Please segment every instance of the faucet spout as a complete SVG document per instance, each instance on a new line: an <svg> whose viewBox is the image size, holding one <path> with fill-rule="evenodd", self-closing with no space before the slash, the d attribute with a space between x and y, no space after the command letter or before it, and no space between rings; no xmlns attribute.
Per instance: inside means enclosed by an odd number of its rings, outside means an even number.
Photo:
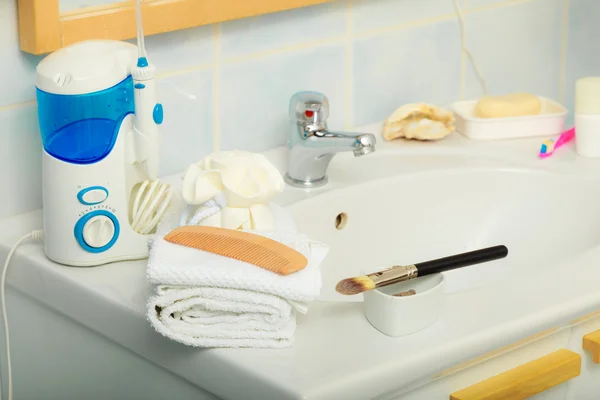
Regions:
<svg viewBox="0 0 600 400"><path fill-rule="evenodd" d="M351 151L357 157L369 154L375 151L376 140L374 135L369 133L357 133L333 132L328 130L326 121L329 114L329 103L325 96L316 92L301 92L295 94L290 101L290 118L291 128L289 142L290 151L288 172L285 177L286 182L293 186L305 188L313 188L322 186L327 183L326 171L330 162L336 153Z"/></svg>
<svg viewBox="0 0 600 400"><path fill-rule="evenodd" d="M331 153L337 153L345 151L353 150L355 155L359 156L374 151L375 143L375 139L374 135L366 133L355 134L339 132L332 132L325 130L320 130L308 134L304 147L318 149L323 149L324 152ZM367 148L369 150L364 152Z"/></svg>

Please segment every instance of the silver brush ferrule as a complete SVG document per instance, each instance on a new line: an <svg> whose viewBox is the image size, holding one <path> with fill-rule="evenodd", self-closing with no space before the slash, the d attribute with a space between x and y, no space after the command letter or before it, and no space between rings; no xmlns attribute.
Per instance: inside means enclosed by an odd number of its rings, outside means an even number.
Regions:
<svg viewBox="0 0 600 400"><path fill-rule="evenodd" d="M418 271L416 265L409 265L405 266L395 266L380 272L372 273L367 276L375 283L376 287L380 287L389 285L405 281L416 278L418 275Z"/></svg>

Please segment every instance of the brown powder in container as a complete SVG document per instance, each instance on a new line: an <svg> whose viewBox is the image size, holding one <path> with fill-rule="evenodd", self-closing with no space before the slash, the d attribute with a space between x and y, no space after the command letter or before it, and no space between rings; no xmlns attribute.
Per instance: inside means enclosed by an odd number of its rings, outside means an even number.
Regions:
<svg viewBox="0 0 600 400"><path fill-rule="evenodd" d="M416 294L416 291L413 289L411 289L411 290L403 292L398 293L393 295L393 297L402 297L414 295Z"/></svg>

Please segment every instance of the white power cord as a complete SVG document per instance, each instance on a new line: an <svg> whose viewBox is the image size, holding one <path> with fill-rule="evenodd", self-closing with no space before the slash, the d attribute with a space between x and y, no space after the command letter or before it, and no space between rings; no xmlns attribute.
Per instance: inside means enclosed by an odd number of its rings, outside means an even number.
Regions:
<svg viewBox="0 0 600 400"><path fill-rule="evenodd" d="M455 9L457 15L461 33L461 46L462 50L467 56L476 74L482 89L483 95L487 95L488 91L486 83L481 72L477 66L472 53L468 49L466 45L466 35L464 17L460 8L459 4L459 0L453 0Z"/></svg>
<svg viewBox="0 0 600 400"><path fill-rule="evenodd" d="M18 240L8 253L4 266L0 280L0 295L2 306L2 310L5 332L5 342L7 359L8 375L8 400L13 400L13 395L12 372L10 350L10 344L8 323L6 307L5 292L5 285L6 275L10 261L17 248L26 240L31 239L43 240L43 231L39 230L36 230L24 236Z"/></svg>
<svg viewBox="0 0 600 400"><path fill-rule="evenodd" d="M227 204L226 198L224 192L220 192L213 198L206 201L198 206L196 205L188 205L184 210L180 219L180 226L193 225L199 225L201 221L213 216L222 210Z"/></svg>
<svg viewBox="0 0 600 400"><path fill-rule="evenodd" d="M172 197L171 186L158 180L153 181L144 181L137 191L135 200L133 204L133 219L132 226L135 231L142 234L148 234L158 223L169 206ZM8 400L13 400L12 368L10 350L10 342L5 295L5 286L7 270L11 260L18 247L25 241L31 239L43 240L44 235L42 230L36 230L20 238L11 249L8 254L4 265L0 279L0 298L2 310L5 333L5 343L7 359L8 377Z"/></svg>
<svg viewBox="0 0 600 400"><path fill-rule="evenodd" d="M166 211L172 199L172 193L170 184L161 183L159 179L153 181L145 180L138 189L133 204L131 225L133 230L141 234L149 234L157 225Z"/></svg>

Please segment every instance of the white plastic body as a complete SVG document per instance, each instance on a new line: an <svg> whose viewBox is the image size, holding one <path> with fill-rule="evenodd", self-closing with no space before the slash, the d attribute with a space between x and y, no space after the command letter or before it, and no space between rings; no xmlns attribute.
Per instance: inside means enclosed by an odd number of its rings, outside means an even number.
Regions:
<svg viewBox="0 0 600 400"><path fill-rule="evenodd" d="M129 114L123 121L115 144L111 152L99 162L85 165L75 165L57 159L43 151L43 198L45 245L46 257L58 263L74 266L93 266L115 261L145 258L148 254L147 242L148 236L139 234L132 230L129 220L129 197L132 187L140 180L133 165L125 163L125 148L129 138L126 134L132 130L133 115ZM86 214L95 210L107 210L116 216L120 226L119 236L112 247L102 253L94 253L84 250L77 241L74 234L74 228L78 220ZM93 186L101 186L108 189L108 195L104 201L95 205L85 205L80 202L77 196L81 190Z"/></svg>
<svg viewBox="0 0 600 400"><path fill-rule="evenodd" d="M136 233L131 227L129 218L131 189L138 183L147 179L155 180L158 176L160 137L157 125L154 121L153 110L156 105L155 70L153 66L137 67L137 47L129 43L111 40L88 40L65 47L47 56L37 67L36 86L45 92L64 95L92 93L111 88L131 75L135 84L143 83L144 89L134 89L135 115L129 115L122 121L116 142L110 153L102 161L85 165L66 163L43 152L43 190L45 249L46 256L56 262L73 266L86 266L99 265L115 261L145 258L148 254L147 241L149 236ZM114 245L103 252L88 251L82 247L75 237L75 226L80 218L95 210L107 210L114 214L119 222L120 231ZM84 242L96 248L109 242L114 228L106 216L92 218L83 228ZM77 197L79 191L90 186L100 186L108 188L109 194L105 201L94 205L83 205Z"/></svg>
<svg viewBox="0 0 600 400"><path fill-rule="evenodd" d="M137 46L126 42L110 40L89 40L76 43L61 49L45 57L38 65L36 69L36 86L43 91L56 94L82 94L95 92L109 88L123 81L130 73L131 65L135 65L137 54Z"/></svg>
<svg viewBox="0 0 600 400"><path fill-rule="evenodd" d="M491 140L543 136L550 136L562 133L564 129L566 116L568 112L566 108L560 104L547 98L540 97L542 104L542 109L541 113L537 115L502 118L479 118L474 116L474 111L477 101L462 101L453 103L450 107L455 114L456 118L456 131L460 133L467 138L477 140Z"/></svg>
<svg viewBox="0 0 600 400"><path fill-rule="evenodd" d="M134 127L135 137L135 157L137 162L141 162L144 165L150 180L158 179L159 167L160 141L160 134L158 126L154 120L154 109L157 104L155 77L155 67L151 64L145 67L133 67L131 71L134 82L134 92L135 114ZM136 85L140 85L144 88L136 88Z"/></svg>
<svg viewBox="0 0 600 400"><path fill-rule="evenodd" d="M444 274L435 274L369 291L363 293L365 314L368 321L381 332L389 336L395 337L409 335L422 330L431 325L437 320L442 310L444 295ZM415 290L416 294L408 296L392 296L394 294L411 290Z"/></svg>
<svg viewBox="0 0 600 400"><path fill-rule="evenodd" d="M588 115L575 113L575 125L576 129L575 144L576 151L579 155L591 158L596 158L600 157L600 115Z"/></svg>

